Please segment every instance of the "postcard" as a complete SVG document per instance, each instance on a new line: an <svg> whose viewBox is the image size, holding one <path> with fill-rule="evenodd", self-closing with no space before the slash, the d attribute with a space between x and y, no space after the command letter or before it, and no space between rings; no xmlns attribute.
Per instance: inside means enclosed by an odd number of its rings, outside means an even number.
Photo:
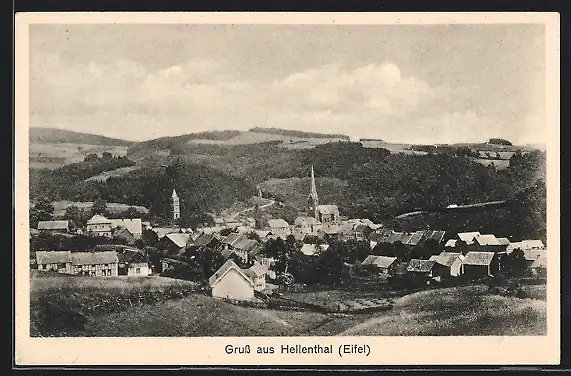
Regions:
<svg viewBox="0 0 571 376"><path fill-rule="evenodd" d="M16 15L15 160L15 361L17 365L472 365L493 364L544 365L560 363L559 224L559 14L550 13L22 13Z"/></svg>

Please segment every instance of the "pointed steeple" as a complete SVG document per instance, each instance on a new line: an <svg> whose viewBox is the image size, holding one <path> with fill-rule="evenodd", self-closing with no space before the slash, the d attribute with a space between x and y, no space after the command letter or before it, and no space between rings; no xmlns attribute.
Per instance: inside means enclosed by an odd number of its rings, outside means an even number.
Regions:
<svg viewBox="0 0 571 376"><path fill-rule="evenodd" d="M315 179L314 169L312 164L311 169L311 184L310 193L308 199L308 210L309 212L313 212L315 217L317 218L317 208L319 204L318 201L318 197Z"/></svg>
<svg viewBox="0 0 571 376"><path fill-rule="evenodd" d="M313 164L311 167L311 185L310 196L312 196L316 202L318 199L316 184L315 180Z"/></svg>
<svg viewBox="0 0 571 376"><path fill-rule="evenodd" d="M173 189L172 196L170 196L174 199L179 197L178 196L175 189Z"/></svg>

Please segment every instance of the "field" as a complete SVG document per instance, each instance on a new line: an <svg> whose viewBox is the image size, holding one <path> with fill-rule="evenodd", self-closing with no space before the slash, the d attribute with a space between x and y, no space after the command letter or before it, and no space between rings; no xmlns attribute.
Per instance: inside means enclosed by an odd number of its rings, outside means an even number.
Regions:
<svg viewBox="0 0 571 376"><path fill-rule="evenodd" d="M88 181L104 181L108 179L110 177L117 177L129 174L130 172L135 170L139 168L138 166L132 166L128 167L124 167L109 171L106 171L98 175L93 176L85 180Z"/></svg>
<svg viewBox="0 0 571 376"><path fill-rule="evenodd" d="M61 201L53 201L52 204L54 208L54 217L61 218L65 213L66 207L73 205L77 206L80 210L83 209L87 210L91 208L93 204L92 202L83 202ZM130 206L126 204L116 203L107 203L107 210L114 212L120 212L128 209ZM148 209L142 206L133 206L139 211L147 213Z"/></svg>
<svg viewBox="0 0 571 376"><path fill-rule="evenodd" d="M411 144L405 144L393 143L382 141L372 141L366 140L368 141L360 141L363 146L367 148L383 148L388 150L392 153L401 153L415 155L426 155L427 153L423 151L418 151L410 150Z"/></svg>
<svg viewBox="0 0 571 376"><path fill-rule="evenodd" d="M545 335L547 322L545 301L534 299L523 299L487 294L484 286L468 286L419 292L397 299L394 309L381 316L369 319L362 323L339 334L355 336L364 335L390 336L479 335L503 335L507 336L520 335ZM532 295L539 296L538 291L542 287L532 286Z"/></svg>
<svg viewBox="0 0 571 376"><path fill-rule="evenodd" d="M227 145L244 145L272 141L282 141L281 147L299 149L312 148L319 145L331 142L344 141L340 138L326 138L302 137L290 136L270 133L256 132L247 131L249 132L242 132L237 136L224 140L200 139L195 139L187 141L190 144L204 144Z"/></svg>
<svg viewBox="0 0 571 376"><path fill-rule="evenodd" d="M526 290L533 299L521 299L489 294L484 286L469 286L437 289L415 293L395 299L395 307L390 311L362 314L330 314L244 307L235 305L189 290L196 287L194 283L160 277L136 278L119 277L107 278L31 274L31 303L32 317L45 317L46 301L61 305L58 309L78 309L84 312L84 325L75 331L69 331L66 335L77 336L139 337L146 336L278 336L377 335L382 336L425 335L540 335L546 332L545 285L526 286ZM328 291L291 293L286 297L317 303L375 296L379 294L332 290ZM124 304L117 309L90 311L85 307L107 300L139 296L144 292L158 293L159 299L149 303ZM175 297L166 296L173 291L179 291L183 294Z"/></svg>
<svg viewBox="0 0 571 376"><path fill-rule="evenodd" d="M103 152L107 151L116 156L123 156L127 154L128 146L103 146L87 144L69 143L41 143L31 142L29 150L30 168L55 168L60 167L66 164L74 163L82 161L87 154L93 153L100 156Z"/></svg>

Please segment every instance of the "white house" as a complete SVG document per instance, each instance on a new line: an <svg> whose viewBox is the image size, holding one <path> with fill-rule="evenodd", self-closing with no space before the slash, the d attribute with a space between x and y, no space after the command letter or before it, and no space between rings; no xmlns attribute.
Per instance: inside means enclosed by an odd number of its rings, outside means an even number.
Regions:
<svg viewBox="0 0 571 376"><path fill-rule="evenodd" d="M272 219L268 220L268 229L273 233L280 233L288 235L291 233L289 224L284 220L282 219Z"/></svg>
<svg viewBox="0 0 571 376"><path fill-rule="evenodd" d="M87 232L95 236L99 236L112 237L112 221L103 216L96 214L87 221L86 228Z"/></svg>
<svg viewBox="0 0 571 376"><path fill-rule="evenodd" d="M228 259L209 279L209 284L211 288L211 293L213 297L241 300L253 300L255 283L241 268L230 259Z"/></svg>
<svg viewBox="0 0 571 376"><path fill-rule="evenodd" d="M268 269L267 267L259 263L255 262L249 269L244 270L245 274L249 276L254 283L254 289L257 291L262 291L266 289L266 276Z"/></svg>

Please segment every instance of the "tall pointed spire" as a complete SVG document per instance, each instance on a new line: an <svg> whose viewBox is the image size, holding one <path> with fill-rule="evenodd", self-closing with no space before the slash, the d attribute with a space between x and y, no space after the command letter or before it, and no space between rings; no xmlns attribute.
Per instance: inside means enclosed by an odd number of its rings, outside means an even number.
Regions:
<svg viewBox="0 0 571 376"><path fill-rule="evenodd" d="M318 197L315 179L314 169L312 164L311 169L311 184L310 193L308 199L308 211L310 212L314 212L315 217L317 218L317 208L319 204L318 201Z"/></svg>
<svg viewBox="0 0 571 376"><path fill-rule="evenodd" d="M313 196L316 202L318 199L317 190L316 185L315 178L313 165L311 165L311 185L310 196Z"/></svg>

